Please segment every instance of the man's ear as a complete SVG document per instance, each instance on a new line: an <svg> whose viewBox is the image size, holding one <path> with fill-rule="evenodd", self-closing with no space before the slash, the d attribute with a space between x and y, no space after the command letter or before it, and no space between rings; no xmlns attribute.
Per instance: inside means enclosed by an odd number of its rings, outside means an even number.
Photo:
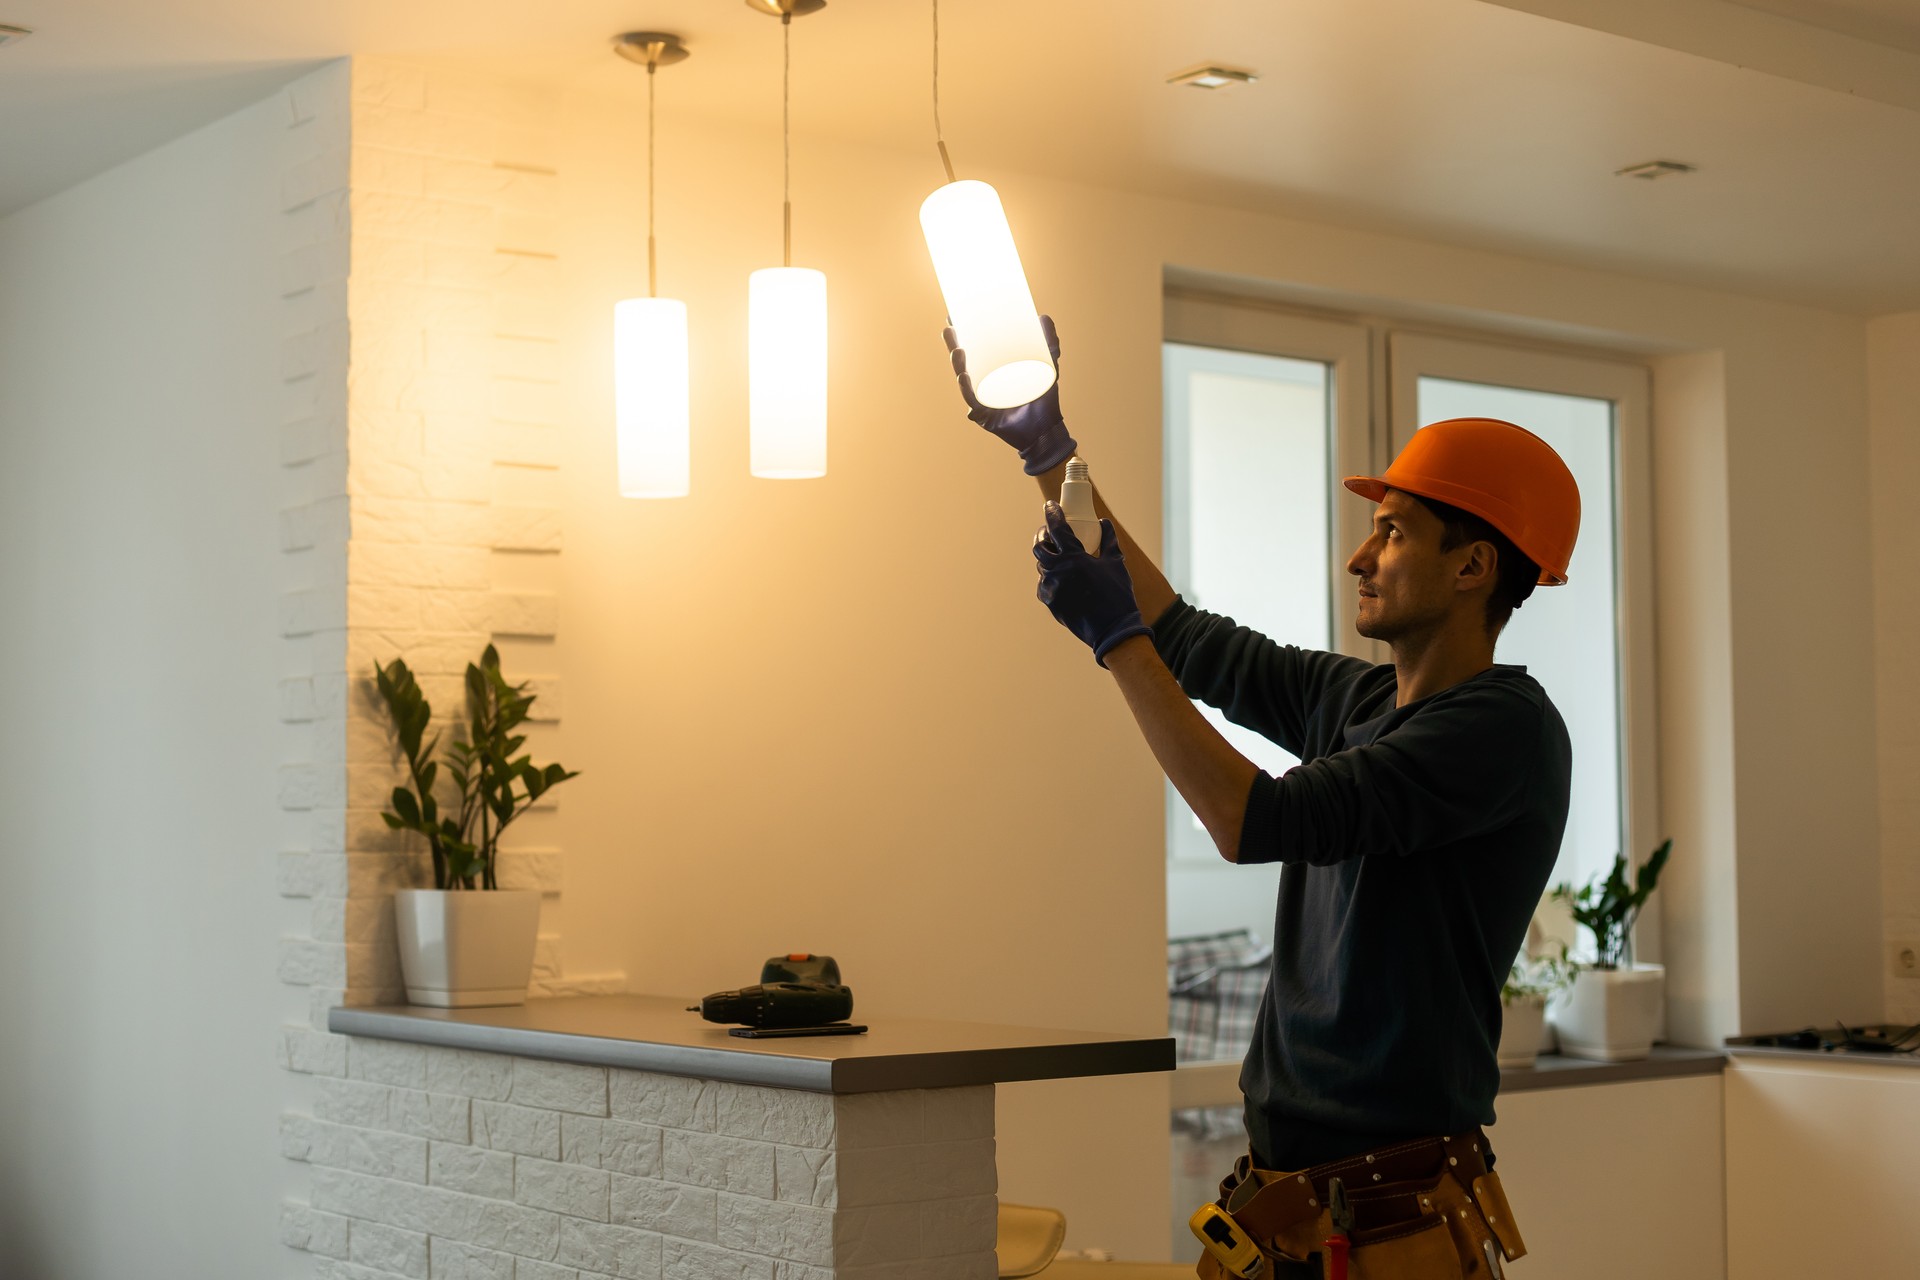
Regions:
<svg viewBox="0 0 1920 1280"><path fill-rule="evenodd" d="M1497 581L1497 550L1490 542L1476 541L1468 545L1469 555L1458 570L1456 580L1456 590L1463 592L1472 592Z"/></svg>

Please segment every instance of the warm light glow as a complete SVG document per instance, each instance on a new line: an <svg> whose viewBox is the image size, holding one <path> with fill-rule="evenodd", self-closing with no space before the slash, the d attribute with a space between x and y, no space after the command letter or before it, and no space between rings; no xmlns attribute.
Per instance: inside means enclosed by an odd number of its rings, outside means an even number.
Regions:
<svg viewBox="0 0 1920 1280"><path fill-rule="evenodd" d="M825 276L815 269L785 267L757 270L749 276L749 378L750 472L766 478L811 478L825 475L827 440L827 313Z"/></svg>
<svg viewBox="0 0 1920 1280"><path fill-rule="evenodd" d="M619 492L626 498L682 497L690 490L690 429L687 308L682 301L658 298L636 298L615 303L615 381Z"/></svg>
<svg viewBox="0 0 1920 1280"><path fill-rule="evenodd" d="M1001 200L990 184L964 179L939 188L922 204L921 220L950 321L965 352L977 399L988 407L1005 408L1025 404L1045 393L1054 383L1056 374Z"/></svg>

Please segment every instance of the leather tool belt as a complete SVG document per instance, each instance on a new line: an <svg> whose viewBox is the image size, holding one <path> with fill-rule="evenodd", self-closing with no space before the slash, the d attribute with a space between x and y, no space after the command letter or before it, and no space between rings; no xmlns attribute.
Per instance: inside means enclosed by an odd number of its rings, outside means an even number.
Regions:
<svg viewBox="0 0 1920 1280"><path fill-rule="evenodd" d="M1496 1173L1487 1167L1490 1148L1484 1133L1477 1129L1463 1134L1399 1144L1302 1171L1284 1172L1253 1168L1250 1156L1243 1156L1220 1186L1218 1205L1257 1247L1265 1264L1257 1268L1269 1280L1318 1273L1330 1239L1345 1237L1347 1280L1503 1280L1503 1262L1521 1258L1527 1252ZM1196 1269L1202 1280L1241 1280L1210 1252L1203 1255Z"/></svg>

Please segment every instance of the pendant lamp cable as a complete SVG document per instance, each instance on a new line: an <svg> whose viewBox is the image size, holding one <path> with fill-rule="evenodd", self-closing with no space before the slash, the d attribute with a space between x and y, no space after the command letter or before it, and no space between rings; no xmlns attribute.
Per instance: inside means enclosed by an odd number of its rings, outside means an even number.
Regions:
<svg viewBox="0 0 1920 1280"><path fill-rule="evenodd" d="M648 83L648 182L647 187L648 235L649 297L657 297L657 264L655 236L655 132L654 88L657 59L650 58L647 65Z"/></svg>
<svg viewBox="0 0 1920 1280"><path fill-rule="evenodd" d="M791 166L790 121L791 10L782 13L783 39L783 265L791 268L791 220L790 174Z"/></svg>
<svg viewBox="0 0 1920 1280"><path fill-rule="evenodd" d="M937 147L949 184L957 179L944 139L940 114L939 85L939 0L932 0L932 84L933 112Z"/></svg>

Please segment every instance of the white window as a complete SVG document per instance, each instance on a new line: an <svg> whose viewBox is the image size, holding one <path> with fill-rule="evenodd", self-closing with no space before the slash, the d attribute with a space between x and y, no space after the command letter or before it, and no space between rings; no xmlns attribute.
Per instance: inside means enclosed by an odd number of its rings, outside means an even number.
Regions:
<svg viewBox="0 0 1920 1280"><path fill-rule="evenodd" d="M1327 650L1351 629L1351 603L1335 589L1335 574L1349 553L1353 514L1335 501L1330 480L1341 467L1363 466L1367 455L1366 396L1367 343L1365 332L1276 312L1168 298L1163 366L1165 421L1165 570L1190 604L1232 617L1280 642ZM1224 863L1198 819L1169 784L1167 791L1170 937L1247 927L1269 936L1279 867L1233 868ZM1299 760L1257 734L1227 723L1217 711L1200 709L1244 755L1277 776Z"/></svg>
<svg viewBox="0 0 1920 1280"><path fill-rule="evenodd" d="M1287 642L1387 661L1383 648L1354 634L1346 559L1365 536L1372 508L1339 484L1345 474L1380 473L1419 426L1447 417L1486 416L1518 422L1551 443L1574 471L1583 499L1582 531L1565 587L1539 589L1515 615L1496 649L1496 662L1524 665L1545 687L1568 724L1576 759L1571 813L1554 880L1580 881L1606 870L1622 848L1642 859L1659 838L1654 760L1648 373L1635 363L1398 330L1387 322L1314 320L1260 304L1176 294L1168 296L1165 356L1165 562L1170 581L1192 602ZM1273 871L1224 865L1185 804L1167 789L1169 935L1182 936L1243 927L1271 933ZM1245 730L1223 727L1232 742L1264 769L1278 774L1295 761Z"/></svg>
<svg viewBox="0 0 1920 1280"><path fill-rule="evenodd" d="M1582 499L1582 526L1565 587L1538 589L1515 615L1497 645L1496 661L1525 666L1539 680L1566 722L1575 749L1569 822L1552 882L1581 882L1608 871L1618 851L1643 858L1657 842L1651 728L1651 586L1643 543L1650 540L1647 417L1649 378L1643 366L1420 335L1394 334L1391 339L1393 445L1397 451L1421 424L1452 417L1486 416L1522 424L1553 446L1574 473ZM1645 717L1648 729L1643 751L1628 752L1636 723ZM1629 785L1629 770L1636 761L1645 768L1639 787ZM1636 687L1644 696L1637 705L1628 695Z"/></svg>

